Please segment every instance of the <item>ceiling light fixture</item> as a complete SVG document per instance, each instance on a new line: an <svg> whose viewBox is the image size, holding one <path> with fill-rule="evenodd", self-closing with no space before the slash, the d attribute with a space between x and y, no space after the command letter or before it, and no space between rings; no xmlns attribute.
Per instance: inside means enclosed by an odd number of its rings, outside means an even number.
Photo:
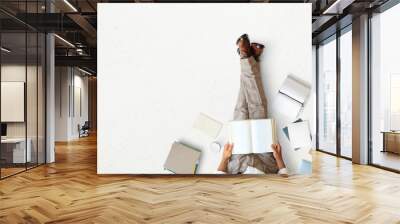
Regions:
<svg viewBox="0 0 400 224"><path fill-rule="evenodd" d="M90 76L94 75L93 74L79 67L78 66L78 70L79 70L84 73Z"/></svg>
<svg viewBox="0 0 400 224"><path fill-rule="evenodd" d="M73 48L75 48L75 45L68 41L62 37L56 34L53 35L68 45Z"/></svg>
<svg viewBox="0 0 400 224"><path fill-rule="evenodd" d="M337 0L327 8L322 14L342 14L344 9L346 8L354 2L356 0Z"/></svg>
<svg viewBox="0 0 400 224"><path fill-rule="evenodd" d="M10 53L12 51L4 47L1 47L1 49L0 47L1 51L3 51L7 53Z"/></svg>
<svg viewBox="0 0 400 224"><path fill-rule="evenodd" d="M68 0L64 0L64 3L68 5L74 12L78 12L78 11Z"/></svg>

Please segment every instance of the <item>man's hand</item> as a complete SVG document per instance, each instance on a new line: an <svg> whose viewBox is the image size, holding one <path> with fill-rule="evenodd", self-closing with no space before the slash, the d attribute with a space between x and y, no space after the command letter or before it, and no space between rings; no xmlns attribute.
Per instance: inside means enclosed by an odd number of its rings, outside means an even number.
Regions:
<svg viewBox="0 0 400 224"><path fill-rule="evenodd" d="M277 163L278 168L280 169L285 168L285 166L282 156L282 152L280 144L272 144L271 147L273 151L273 155Z"/></svg>
<svg viewBox="0 0 400 224"><path fill-rule="evenodd" d="M229 160L231 157L232 156L233 144L228 144L230 143L226 144L225 144L223 153L222 158L220 164L218 168L218 171L221 171L226 173L227 171Z"/></svg>
<svg viewBox="0 0 400 224"><path fill-rule="evenodd" d="M273 155L275 159L282 159L281 146L278 144L272 144L271 147L273 151Z"/></svg>
<svg viewBox="0 0 400 224"><path fill-rule="evenodd" d="M226 143L228 144L225 144L222 158L225 160L229 160L232 154L233 146L233 144Z"/></svg>

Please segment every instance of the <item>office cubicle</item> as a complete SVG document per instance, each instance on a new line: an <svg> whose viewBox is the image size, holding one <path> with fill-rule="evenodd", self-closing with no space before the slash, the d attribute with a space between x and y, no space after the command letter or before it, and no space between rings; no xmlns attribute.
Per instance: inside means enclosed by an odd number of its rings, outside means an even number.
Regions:
<svg viewBox="0 0 400 224"><path fill-rule="evenodd" d="M5 12L0 11L0 20L5 21L11 21L12 26L5 23L0 23L0 43L1 47L0 66L0 88L1 96L0 117L2 134L0 148L0 178L2 179L24 171L37 166L45 162L45 55L45 35L34 28L22 22L17 21ZM44 9L39 6L43 5L43 1L37 1L33 2L19 2L18 5L11 5L19 8L20 12L25 12L34 13ZM6 3L0 3L0 6L12 7Z"/></svg>

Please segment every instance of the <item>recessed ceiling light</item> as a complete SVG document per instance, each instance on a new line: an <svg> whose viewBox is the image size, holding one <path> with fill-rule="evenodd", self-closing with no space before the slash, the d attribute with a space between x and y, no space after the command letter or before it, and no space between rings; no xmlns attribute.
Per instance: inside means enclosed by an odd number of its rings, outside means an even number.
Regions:
<svg viewBox="0 0 400 224"><path fill-rule="evenodd" d="M85 70L78 67L78 71L79 70L84 73L90 76L94 75L93 74Z"/></svg>
<svg viewBox="0 0 400 224"><path fill-rule="evenodd" d="M8 53L9 53L12 51L4 47L1 47L1 49L0 47L1 51Z"/></svg>
<svg viewBox="0 0 400 224"><path fill-rule="evenodd" d="M64 3L68 5L73 11L78 12L78 11L68 0L64 0Z"/></svg>
<svg viewBox="0 0 400 224"><path fill-rule="evenodd" d="M56 34L53 35L68 45L73 48L75 48L75 45L68 41L62 37Z"/></svg>
<svg viewBox="0 0 400 224"><path fill-rule="evenodd" d="M327 8L322 14L342 14L344 9L346 8L356 0L337 0Z"/></svg>

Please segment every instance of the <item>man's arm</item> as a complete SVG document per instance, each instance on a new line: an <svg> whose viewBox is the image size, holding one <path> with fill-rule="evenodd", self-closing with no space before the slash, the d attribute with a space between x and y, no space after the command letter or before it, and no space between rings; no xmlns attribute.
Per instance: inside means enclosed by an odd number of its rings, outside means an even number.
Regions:
<svg viewBox="0 0 400 224"><path fill-rule="evenodd" d="M273 151L273 155L276 161L277 165L277 166L279 170L278 174L285 176L287 176L287 172L286 167L283 160L282 156L282 152L280 144L272 144L271 147Z"/></svg>
<svg viewBox="0 0 400 224"><path fill-rule="evenodd" d="M227 173L227 169L229 161L230 158L232 154L233 144L225 144L222 158L220 164L218 168L218 171Z"/></svg>

